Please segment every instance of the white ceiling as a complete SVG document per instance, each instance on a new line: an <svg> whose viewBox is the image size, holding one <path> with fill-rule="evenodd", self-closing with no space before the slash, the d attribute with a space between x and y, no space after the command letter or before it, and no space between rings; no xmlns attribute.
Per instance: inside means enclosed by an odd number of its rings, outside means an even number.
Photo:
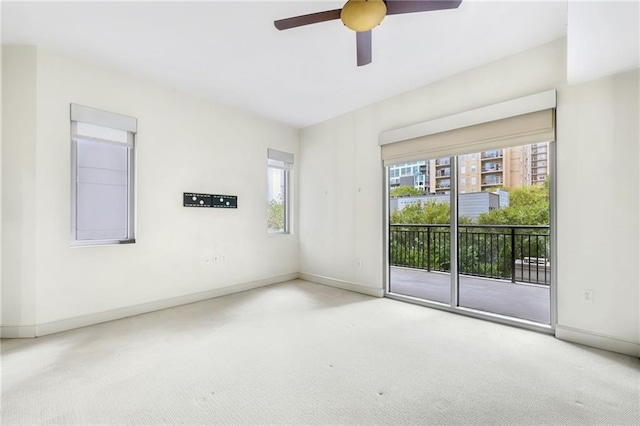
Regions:
<svg viewBox="0 0 640 426"><path fill-rule="evenodd" d="M317 24L280 32L273 27L273 20L340 7L344 2L327 1L139 2L41 2L2 2L2 44L37 44L163 84L215 102L240 108L298 127L304 127L429 83L567 35L567 1L499 2L464 0L460 7L452 10L389 16L373 31L373 64L356 68L355 35L338 21Z"/></svg>

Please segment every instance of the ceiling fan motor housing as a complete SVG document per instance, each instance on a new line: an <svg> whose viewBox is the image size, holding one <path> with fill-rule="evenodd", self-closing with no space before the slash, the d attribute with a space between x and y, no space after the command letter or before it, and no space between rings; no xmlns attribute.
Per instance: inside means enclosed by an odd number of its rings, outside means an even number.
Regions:
<svg viewBox="0 0 640 426"><path fill-rule="evenodd" d="M380 24L386 15L387 9L385 2L382 0L350 0L343 6L340 17L345 26L356 32L363 32L368 31Z"/></svg>

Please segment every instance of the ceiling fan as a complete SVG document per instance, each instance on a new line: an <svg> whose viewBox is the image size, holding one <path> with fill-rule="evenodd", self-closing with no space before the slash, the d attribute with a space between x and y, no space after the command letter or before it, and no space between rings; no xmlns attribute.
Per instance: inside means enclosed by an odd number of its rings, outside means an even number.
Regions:
<svg viewBox="0 0 640 426"><path fill-rule="evenodd" d="M463 0L348 0L342 9L336 9L278 20L273 23L278 30L283 30L332 20L341 19L344 25L356 32L357 66L363 66L372 62L372 47L371 30L382 22L386 15L403 14L457 8Z"/></svg>

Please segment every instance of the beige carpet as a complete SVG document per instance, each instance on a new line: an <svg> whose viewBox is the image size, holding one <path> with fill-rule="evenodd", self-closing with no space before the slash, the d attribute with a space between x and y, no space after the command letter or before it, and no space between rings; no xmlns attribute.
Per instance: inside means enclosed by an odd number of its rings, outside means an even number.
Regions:
<svg viewBox="0 0 640 426"><path fill-rule="evenodd" d="M549 336L386 299L378 299L302 281L295 281L252 291L31 340L2 340L2 424L379 424L476 424L480 425L555 424L640 424L640 359L561 342Z"/></svg>

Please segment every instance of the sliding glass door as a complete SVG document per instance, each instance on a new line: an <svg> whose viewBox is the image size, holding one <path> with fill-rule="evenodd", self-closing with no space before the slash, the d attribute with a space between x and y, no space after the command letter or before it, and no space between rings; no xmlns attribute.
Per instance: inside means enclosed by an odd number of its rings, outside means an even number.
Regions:
<svg viewBox="0 0 640 426"><path fill-rule="evenodd" d="M409 163L396 164L389 167L389 241L390 267L389 274L390 292L410 297L448 305L451 301L450 246L450 224L451 216L448 202L450 191L450 180L439 179L436 184L436 163L441 177L450 172L449 158L436 160L427 159Z"/></svg>
<svg viewBox="0 0 640 426"><path fill-rule="evenodd" d="M544 325L551 324L551 241L550 224L551 143L545 142L461 154L456 156L435 158L392 165L388 167L389 211L389 294L479 315L493 316Z"/></svg>

